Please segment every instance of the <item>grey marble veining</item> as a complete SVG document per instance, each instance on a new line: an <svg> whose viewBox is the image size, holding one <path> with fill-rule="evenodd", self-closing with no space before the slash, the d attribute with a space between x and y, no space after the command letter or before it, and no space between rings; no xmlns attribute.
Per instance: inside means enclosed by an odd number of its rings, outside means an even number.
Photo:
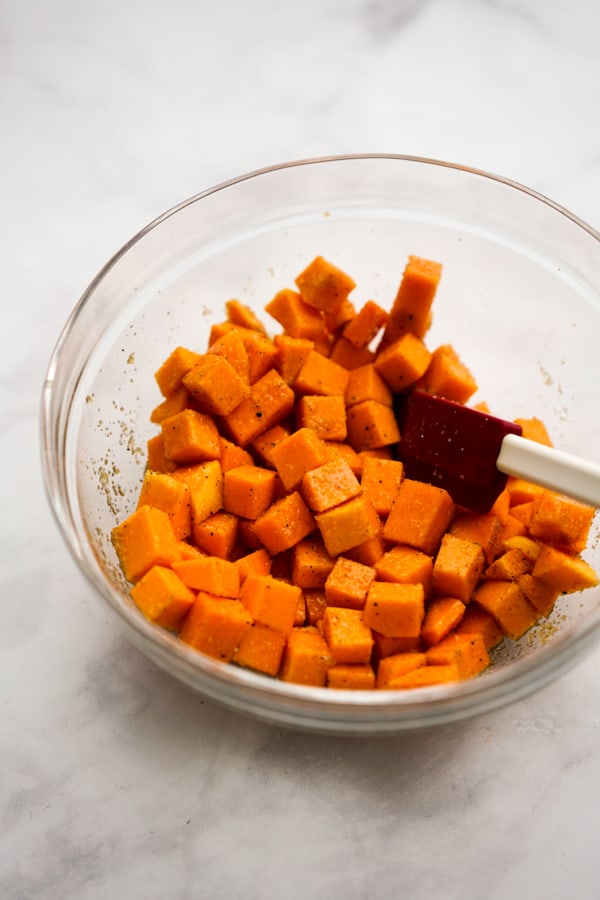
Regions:
<svg viewBox="0 0 600 900"><path fill-rule="evenodd" d="M84 288L114 251L162 210L224 179L283 160L349 152L399 152L462 162L527 183L600 228L600 7L595 0L370 0L185 2L5 0L0 13L0 84L2 203L0 446L3 474L0 526L0 705L0 899L9 900L103 900L107 898L269 900L408 897L412 900L506 900L516 898L591 900L597 896L600 771L600 652L534 697L469 723L403 738L349 740L294 734L240 717L199 698L158 670L127 644L70 559L47 508L39 469L38 410L44 369L59 331Z"/></svg>

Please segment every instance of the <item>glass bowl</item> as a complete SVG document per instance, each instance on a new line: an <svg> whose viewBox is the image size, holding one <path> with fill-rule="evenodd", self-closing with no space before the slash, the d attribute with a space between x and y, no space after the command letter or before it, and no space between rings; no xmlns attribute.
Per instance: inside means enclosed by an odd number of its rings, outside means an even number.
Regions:
<svg viewBox="0 0 600 900"><path fill-rule="evenodd" d="M155 663L202 694L238 711L281 726L333 734L390 734L451 722L488 711L538 690L583 657L600 638L600 588L561 598L550 616L517 642L505 641L487 672L471 681L407 691L343 691L290 685L201 655L143 617L132 602L110 541L111 528L134 510L145 464L146 440L157 432L148 415L161 399L152 374L176 345L205 349L211 323L225 319L225 301L236 297L259 313L280 287L294 287L293 278L319 253L349 273L358 284L352 298L357 304L371 298L389 309L409 253L442 261L444 268L427 344L452 343L476 377L480 388L473 401L485 400L501 418L538 416L545 422L557 447L597 460L600 437L597 391L600 380L600 235L562 208L529 189L490 174L439 161L395 155L361 155L299 161L254 172L207 190L165 213L140 232L110 260L89 286L65 325L49 363L41 411L42 455L47 493L59 527L74 558L133 644ZM599 524L596 517L585 558L600 570Z"/></svg>

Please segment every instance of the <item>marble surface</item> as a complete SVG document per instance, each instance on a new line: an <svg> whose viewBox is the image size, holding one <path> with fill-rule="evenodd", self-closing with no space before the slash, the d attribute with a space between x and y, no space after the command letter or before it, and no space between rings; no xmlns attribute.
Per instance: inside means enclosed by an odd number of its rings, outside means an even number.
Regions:
<svg viewBox="0 0 600 900"><path fill-rule="evenodd" d="M0 85L2 201L0 452L4 472L0 524L0 703L0 894L1 900L219 898L424 898L581 900L597 896L600 769L600 650L537 696L477 720L437 732L398 738L352 740L295 734L247 720L198 698L157 669L124 641L72 561L55 527L45 500L39 465L38 408L45 367L60 329L85 286L114 251L151 218L188 196L245 171L290 159L349 152L398 152L451 160L496 172L532 186L600 228L600 5L594 0L331 0L230 2L79 0L4 0L0 13Z"/></svg>

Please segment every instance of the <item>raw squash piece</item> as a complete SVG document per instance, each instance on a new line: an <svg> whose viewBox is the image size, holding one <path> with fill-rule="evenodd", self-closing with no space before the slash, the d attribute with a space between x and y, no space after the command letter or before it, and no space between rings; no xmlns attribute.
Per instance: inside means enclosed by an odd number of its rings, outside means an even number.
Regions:
<svg viewBox="0 0 600 900"><path fill-rule="evenodd" d="M187 485L181 481L167 474L154 472L147 470L144 475L138 499L138 507L146 505L162 510L169 515L177 539L181 540L190 536L191 532L191 504Z"/></svg>
<svg viewBox="0 0 600 900"><path fill-rule="evenodd" d="M357 496L361 493L361 485L347 463L343 459L326 463L310 470L303 475L301 486L301 492L309 507L317 513L321 513Z"/></svg>
<svg viewBox="0 0 600 900"><path fill-rule="evenodd" d="M548 545L543 545L531 573L536 578L563 593L570 593L580 591L596 586L599 582L598 575L589 563L577 556L572 555Z"/></svg>
<svg viewBox="0 0 600 900"><path fill-rule="evenodd" d="M324 314L324 319L328 332L333 335L340 331L346 324L356 316L356 309L353 303L347 297L332 311Z"/></svg>
<svg viewBox="0 0 600 900"><path fill-rule="evenodd" d="M252 618L240 600L218 598L201 591L197 597L181 628L179 635L182 641L195 649L224 662L229 662L245 634L252 625Z"/></svg>
<svg viewBox="0 0 600 900"><path fill-rule="evenodd" d="M446 665L426 665L412 670L394 679L393 685L394 689L401 690L422 688L448 684L462 679L456 664L451 663Z"/></svg>
<svg viewBox="0 0 600 900"><path fill-rule="evenodd" d="M188 408L162 421L161 426L164 444L164 453L170 459L179 464L189 464L219 459L221 451L219 432L213 419L205 414Z"/></svg>
<svg viewBox="0 0 600 900"><path fill-rule="evenodd" d="M534 498L529 529L530 535L543 543L550 544L573 554L581 553L586 547L590 529L596 512L594 508L562 495L547 490L540 493Z"/></svg>
<svg viewBox="0 0 600 900"><path fill-rule="evenodd" d="M225 471L223 481L223 503L225 511L247 519L255 519L264 512L271 504L274 497L276 476L273 471L252 465L246 465Z"/></svg>
<svg viewBox="0 0 600 900"><path fill-rule="evenodd" d="M546 489L523 479L512 476L508 478L506 489L510 493L511 503L511 507L513 507L530 502L540 493Z"/></svg>
<svg viewBox="0 0 600 900"><path fill-rule="evenodd" d="M504 540L502 544L504 550L508 550L517 549L527 556L532 563L536 560L540 553L541 547L537 541L526 535L516 535Z"/></svg>
<svg viewBox="0 0 600 900"><path fill-rule="evenodd" d="M453 347L447 344L440 346L433 351L428 367L419 382L418 387L427 392L464 405L477 390L477 384L471 372L461 360Z"/></svg>
<svg viewBox="0 0 600 900"><path fill-rule="evenodd" d="M147 441L147 459L146 468L151 471L170 474L177 469L177 463L167 458L164 453L164 442L162 432L155 435Z"/></svg>
<svg viewBox="0 0 600 900"><path fill-rule="evenodd" d="M454 504L449 494L443 488L405 478L400 485L397 495L383 530L384 538L399 544L409 545L429 555L433 555L437 549L454 513Z"/></svg>
<svg viewBox="0 0 600 900"><path fill-rule="evenodd" d="M337 556L375 537L380 533L381 527L380 519L371 503L365 497L359 496L324 512L315 515L316 522L330 556Z"/></svg>
<svg viewBox="0 0 600 900"><path fill-rule="evenodd" d="M456 515L449 529L451 535L459 538L472 541L480 545L483 550L486 562L489 566L500 549L503 529L500 519L492 513L477 513L461 512Z"/></svg>
<svg viewBox="0 0 600 900"><path fill-rule="evenodd" d="M430 595L433 577L433 560L431 556L417 549L407 546L399 545L385 552L383 556L374 564L378 580L406 584L422 584L426 597Z"/></svg>
<svg viewBox="0 0 600 900"><path fill-rule="evenodd" d="M248 376L250 384L253 385L274 369L277 358L277 349L270 338L252 329L240 328L239 332L248 356Z"/></svg>
<svg viewBox="0 0 600 900"><path fill-rule="evenodd" d="M286 383L275 369L271 369L252 385L250 396L242 401L224 420L225 425L233 438L240 446L246 447L269 429L286 419L293 410L295 396L293 391Z"/></svg>
<svg viewBox="0 0 600 900"><path fill-rule="evenodd" d="M541 420L536 417L530 418L516 418L514 422L522 427L522 436L527 439L532 440L547 446L553 446L552 441L545 425Z"/></svg>
<svg viewBox="0 0 600 900"><path fill-rule="evenodd" d="M362 458L348 443L332 442L328 441L326 444L327 462L343 459L346 462L356 477L360 477L362 470Z"/></svg>
<svg viewBox="0 0 600 900"><path fill-rule="evenodd" d="M329 668L335 663L325 640L316 628L309 626L292 630L288 636L279 673L279 677L282 681L317 687L325 687Z"/></svg>
<svg viewBox="0 0 600 900"><path fill-rule="evenodd" d="M488 651L499 645L504 638L504 632L494 617L476 602L472 601L466 608L462 619L455 629L455 634L477 634L481 635L485 646Z"/></svg>
<svg viewBox="0 0 600 900"><path fill-rule="evenodd" d="M274 343L277 349L278 356L276 362L276 367L282 377L290 386L293 385L297 375L311 350L315 349L314 341L306 338L293 337L288 334L279 334L274 337Z"/></svg>
<svg viewBox="0 0 600 900"><path fill-rule="evenodd" d="M232 661L240 666L254 670L270 676L276 676L279 670L286 642L286 635L255 621L252 626L245 632L232 656Z"/></svg>
<svg viewBox="0 0 600 900"><path fill-rule="evenodd" d="M214 556L204 556L199 558L172 563L172 569L187 587L196 590L202 590L213 595L225 598L234 599L239 597L240 589L240 577L239 570L233 562Z"/></svg>
<svg viewBox="0 0 600 900"><path fill-rule="evenodd" d="M515 582L499 581L488 581L482 583L474 593L474 599L495 618L509 638L516 640L534 625L537 620L537 612L528 602L524 594Z"/></svg>
<svg viewBox="0 0 600 900"><path fill-rule="evenodd" d="M383 326L387 323L388 312L372 300L367 300L356 315L349 320L343 330L343 337L357 348L365 348L373 341Z"/></svg>
<svg viewBox="0 0 600 900"><path fill-rule="evenodd" d="M371 630L363 620L363 616L360 610L333 607L327 606L322 620L324 636L332 656L337 663L364 664L370 661L373 642Z"/></svg>
<svg viewBox="0 0 600 900"><path fill-rule="evenodd" d="M335 341L329 355L330 360L331 360L350 372L362 366L372 363L375 359L375 352L367 348L357 348L342 336L339 336Z"/></svg>
<svg viewBox="0 0 600 900"><path fill-rule="evenodd" d="M501 547L506 547L507 541L508 541L516 537L527 537L527 527L516 517L511 514L507 518L506 522L502 527L502 529L499 542Z"/></svg>
<svg viewBox="0 0 600 900"><path fill-rule="evenodd" d="M371 400L366 400L351 406L347 410L347 420L348 440L353 449L358 452L385 447L397 443L400 439L400 431L393 410L387 405Z"/></svg>
<svg viewBox="0 0 600 900"><path fill-rule="evenodd" d="M440 547L433 566L433 589L438 594L456 598L464 603L468 603L484 569L485 563L485 558L483 550L480 545L466 539L448 533L443 536Z"/></svg>
<svg viewBox="0 0 600 900"><path fill-rule="evenodd" d="M525 528L525 532L527 531L530 525L534 506L533 501L527 501L525 502L516 504L510 507L510 516L520 522Z"/></svg>
<svg viewBox="0 0 600 900"><path fill-rule="evenodd" d="M328 669L327 685L329 688L345 690L372 690L375 686L375 672L370 664L338 664Z"/></svg>
<svg viewBox="0 0 600 900"><path fill-rule="evenodd" d="M327 450L325 444L313 428L301 428L277 444L271 451L271 459L275 466L285 489L289 491L299 486L305 473L324 464L327 459Z"/></svg>
<svg viewBox="0 0 600 900"><path fill-rule="evenodd" d="M377 402L390 407L393 405L393 396L391 390L378 372L374 364L370 363L356 368L350 372L345 395L345 402L348 407L369 400Z"/></svg>
<svg viewBox="0 0 600 900"><path fill-rule="evenodd" d="M184 540L178 542L178 546L180 558L181 561L206 557L206 553L198 548L194 545Z"/></svg>
<svg viewBox="0 0 600 900"><path fill-rule="evenodd" d="M295 283L301 293L303 300L311 306L328 313L334 312L347 298L356 285L352 278L333 264L318 255L295 279Z"/></svg>
<svg viewBox="0 0 600 900"><path fill-rule="evenodd" d="M431 601L426 610L421 632L421 637L425 645L430 647L437 644L451 632L460 622L464 615L466 607L462 601L453 597L436 597Z"/></svg>
<svg viewBox="0 0 600 900"><path fill-rule="evenodd" d="M220 463L217 459L193 466L179 468L173 473L173 477L182 481L188 488L191 507L192 521L192 528L198 525L211 515L217 513L223 506L223 475Z"/></svg>
<svg viewBox="0 0 600 900"><path fill-rule="evenodd" d="M242 378L224 356L213 353L206 353L200 360L183 378L183 385L195 400L197 407L200 411L213 416L225 416L238 406L244 398L248 396L250 388L247 381Z"/></svg>
<svg viewBox="0 0 600 900"><path fill-rule="evenodd" d="M368 591L375 578L375 570L371 567L360 564L340 555L336 560L334 565L326 580L325 589L328 605L360 610L364 608Z"/></svg>
<svg viewBox="0 0 600 900"><path fill-rule="evenodd" d="M422 643L420 637L415 637L409 638L396 636L390 637L382 634L372 629L372 633L374 641L373 652L373 661L378 665L381 660L389 656L406 653L422 651Z"/></svg>
<svg viewBox="0 0 600 900"><path fill-rule="evenodd" d="M143 505L131 514L127 518L112 529L111 539L125 577L130 582L136 582L150 569L156 565L168 566L180 558L178 543L170 517L162 510Z"/></svg>
<svg viewBox="0 0 600 900"><path fill-rule="evenodd" d="M459 634L453 633L426 651L427 664L433 666L438 665L442 666L455 665L461 679L467 679L475 676L485 669L491 662L483 638L480 634Z"/></svg>
<svg viewBox="0 0 600 900"><path fill-rule="evenodd" d="M155 565L137 582L131 590L131 596L140 610L148 619L169 630L177 630L182 620L189 611L194 603L196 596L171 569L160 565Z"/></svg>
<svg viewBox="0 0 600 900"><path fill-rule="evenodd" d="M379 352L375 360L375 368L393 392L399 393L415 383L423 376L431 361L431 354L422 340L411 333L407 332Z"/></svg>
<svg viewBox="0 0 600 900"><path fill-rule="evenodd" d="M254 459L250 453L222 436L220 436L221 452L220 458L221 468L224 474L228 470L241 466L254 464Z"/></svg>
<svg viewBox="0 0 600 900"><path fill-rule="evenodd" d="M558 589L536 578L529 573L518 576L516 580L519 587L532 607L536 610L539 615L544 617L550 614L560 593Z"/></svg>
<svg viewBox="0 0 600 900"><path fill-rule="evenodd" d="M298 542L292 549L292 567L291 571L293 583L303 589L324 590L327 579L334 566L336 561L329 556L322 541L318 536L306 538Z"/></svg>
<svg viewBox="0 0 600 900"><path fill-rule="evenodd" d="M381 459L366 455L363 458L361 485L365 497L369 499L380 516L388 516L404 475L404 466L399 460Z"/></svg>
<svg viewBox="0 0 600 900"><path fill-rule="evenodd" d="M296 408L296 424L299 429L310 428L323 440L344 441L347 435L346 412L344 398L339 395L329 396L315 395L305 395L299 398Z"/></svg>
<svg viewBox="0 0 600 900"><path fill-rule="evenodd" d="M236 328L225 333L210 345L207 352L210 354L215 354L224 358L234 369L240 378L247 384L250 382L250 371L248 354L240 330Z"/></svg>
<svg viewBox="0 0 600 900"><path fill-rule="evenodd" d="M266 330L263 324L249 307L236 299L231 299L225 303L228 320L234 324L265 334Z"/></svg>
<svg viewBox="0 0 600 900"><path fill-rule="evenodd" d="M315 527L315 521L311 513L298 492L292 492L274 503L260 516L254 521L254 532L267 550L272 554L277 554L289 549L311 533Z"/></svg>
<svg viewBox="0 0 600 900"><path fill-rule="evenodd" d="M155 379L159 388L163 396L167 397L174 393L181 386L184 375L194 367L200 358L200 354L194 352L184 347L176 347L155 373Z"/></svg>
<svg viewBox="0 0 600 900"><path fill-rule="evenodd" d="M431 307L441 277L442 267L440 263L415 256L409 256L398 291L392 306L382 340L382 346L389 344L406 332L410 332L421 338L425 336L431 320Z"/></svg>
<svg viewBox="0 0 600 900"><path fill-rule="evenodd" d="M186 388L182 385L155 407L151 413L150 420L153 424L161 424L163 420L180 412L187 407L194 407L194 403Z"/></svg>
<svg viewBox="0 0 600 900"><path fill-rule="evenodd" d="M395 683L398 678L425 665L427 660L425 653L414 651L402 652L387 656L380 660L377 669L377 674L376 685L377 689L383 689L387 690L395 688Z"/></svg>
<svg viewBox="0 0 600 900"><path fill-rule="evenodd" d="M304 591L304 595L306 608L306 624L314 626L322 620L327 604L327 599L323 590L309 589Z"/></svg>
<svg viewBox="0 0 600 900"><path fill-rule="evenodd" d="M328 396L337 395L344 397L349 377L349 372L339 364L323 356L315 350L310 350L294 382L294 389L297 394L322 395Z"/></svg>
<svg viewBox="0 0 600 900"><path fill-rule="evenodd" d="M234 565L238 568L240 581L241 585L249 574L268 575L271 570L271 557L264 548L260 548L235 560Z"/></svg>
<svg viewBox="0 0 600 900"><path fill-rule="evenodd" d="M281 289L265 307L265 311L270 315L283 327L286 337L313 342L322 340L326 331L326 325L321 312L305 302L300 293L289 289ZM275 342L278 349L285 344Z"/></svg>
<svg viewBox="0 0 600 900"><path fill-rule="evenodd" d="M494 561L484 572L483 577L487 580L515 580L521 575L530 571L533 565L533 560L519 548L515 547L507 550L494 560Z"/></svg>
<svg viewBox="0 0 600 900"><path fill-rule="evenodd" d="M237 517L227 512L218 512L198 522L194 522L193 529L193 538L198 547L207 553L222 559L228 559L231 555L238 539L239 522Z"/></svg>
<svg viewBox="0 0 600 900"><path fill-rule="evenodd" d="M263 575L249 574L242 586L239 598L254 620L286 635L293 629L298 599L302 593L299 587L284 582L270 575Z"/></svg>
<svg viewBox="0 0 600 900"><path fill-rule="evenodd" d="M291 432L290 428L284 424L280 424L274 426L256 438L252 443L252 448L255 453L266 466L275 469L275 464L272 458L272 452L277 445L283 440L290 436Z"/></svg>
<svg viewBox="0 0 600 900"><path fill-rule="evenodd" d="M373 582L369 589L363 613L364 623L374 630L389 637L405 637L409 638L419 636L424 617L424 590L422 584L403 584L388 582Z"/></svg>
<svg viewBox="0 0 600 900"><path fill-rule="evenodd" d="M383 556L385 552L385 545L380 535L378 535L346 551L348 558L367 566L374 566Z"/></svg>

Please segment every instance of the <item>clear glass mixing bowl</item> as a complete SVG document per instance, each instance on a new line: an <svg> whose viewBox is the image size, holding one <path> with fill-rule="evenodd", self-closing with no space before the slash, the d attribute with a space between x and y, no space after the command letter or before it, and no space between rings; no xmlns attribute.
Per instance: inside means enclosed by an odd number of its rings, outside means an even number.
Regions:
<svg viewBox="0 0 600 900"><path fill-rule="evenodd" d="M253 172L199 194L159 217L118 252L90 284L64 327L50 361L43 392L41 419L43 469L50 503L70 551L133 644L165 670L213 700L266 721L300 729L339 734L387 734L450 722L487 711L536 691L580 659L600 637L600 588L562 598L549 618L517 642L505 642L488 671L473 681L410 691L351 692L295 686L206 658L142 617L131 600L110 541L111 528L134 509L144 469L146 440L156 432L148 413L160 401L153 374L175 345L205 348L211 323L225 319L224 303L235 296L259 313L278 289L287 285L319 253L346 270L357 281L356 302L372 299L389 308L409 253L439 260L445 265L428 344L452 343L476 376L480 387L474 400L486 400L495 414L505 418L536 415L544 420L557 447L597 460L600 443L600 235L565 210L527 188L489 174L438 161L391 155L365 155L301 161ZM600 534L597 516L585 558L600 570Z"/></svg>

